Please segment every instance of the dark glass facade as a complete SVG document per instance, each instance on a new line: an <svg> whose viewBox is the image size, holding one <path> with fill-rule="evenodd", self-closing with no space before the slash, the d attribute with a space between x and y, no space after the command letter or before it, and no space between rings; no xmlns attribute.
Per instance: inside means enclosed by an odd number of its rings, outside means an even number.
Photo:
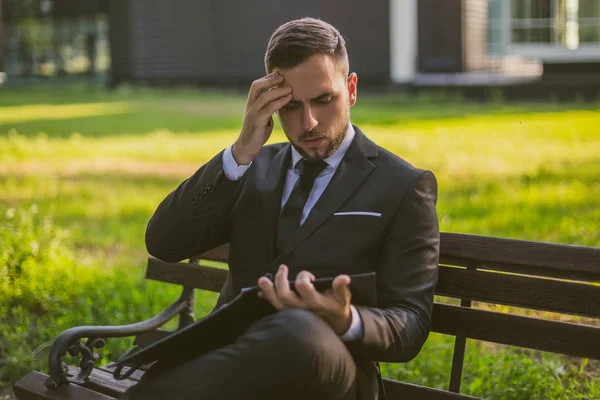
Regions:
<svg viewBox="0 0 600 400"><path fill-rule="evenodd" d="M9 82L13 80L26 80L30 78L54 78L83 76L92 77L107 77L110 71L110 51L109 46L108 7L107 1L87 1L83 2L62 0L2 0L3 38L3 68Z"/></svg>

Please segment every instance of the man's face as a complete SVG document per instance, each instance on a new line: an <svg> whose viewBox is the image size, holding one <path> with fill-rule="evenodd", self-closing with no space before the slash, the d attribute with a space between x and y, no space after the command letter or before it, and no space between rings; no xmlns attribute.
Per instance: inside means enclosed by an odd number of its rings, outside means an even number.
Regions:
<svg viewBox="0 0 600 400"><path fill-rule="evenodd" d="M315 160L327 158L337 150L344 138L349 121L350 108L355 104L357 92L357 77L354 73L347 77L329 55L316 54L298 66L289 69L281 70L276 69L285 79L281 87L292 86L292 100L285 106L279 110L278 115L285 134L300 154L309 159Z"/></svg>

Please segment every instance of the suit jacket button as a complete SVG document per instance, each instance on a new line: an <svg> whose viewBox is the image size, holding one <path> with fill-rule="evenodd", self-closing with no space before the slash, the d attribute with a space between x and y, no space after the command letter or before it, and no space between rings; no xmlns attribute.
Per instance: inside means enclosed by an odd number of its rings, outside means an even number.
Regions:
<svg viewBox="0 0 600 400"><path fill-rule="evenodd" d="M198 199L195 197L192 197L191 201L194 205L195 204L198 202Z"/></svg>
<svg viewBox="0 0 600 400"><path fill-rule="evenodd" d="M213 186L212 181L208 181L206 185L206 187L209 191Z"/></svg>

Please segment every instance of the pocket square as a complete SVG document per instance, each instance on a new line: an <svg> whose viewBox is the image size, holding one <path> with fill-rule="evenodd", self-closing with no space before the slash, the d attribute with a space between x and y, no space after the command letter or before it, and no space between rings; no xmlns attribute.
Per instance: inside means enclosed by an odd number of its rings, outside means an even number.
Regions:
<svg viewBox="0 0 600 400"><path fill-rule="evenodd" d="M381 213L375 212L357 211L354 211L350 212L338 212L334 213L334 216L341 216L356 215L360 215L377 217L381 217Z"/></svg>

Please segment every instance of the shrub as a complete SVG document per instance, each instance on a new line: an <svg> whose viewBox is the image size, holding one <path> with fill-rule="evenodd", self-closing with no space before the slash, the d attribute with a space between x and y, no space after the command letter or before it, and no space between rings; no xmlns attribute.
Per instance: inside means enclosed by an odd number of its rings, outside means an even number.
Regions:
<svg viewBox="0 0 600 400"><path fill-rule="evenodd" d="M103 260L79 258L67 231L57 228L49 217L40 217L35 206L29 210L18 208L10 209L0 220L0 313L2 320L0 327L0 388L10 385L31 370L46 370L49 347L59 333L73 326L88 325L120 325L141 321L159 313L179 296L179 288L143 280L142 266L126 268L101 268ZM109 340L105 348L99 351L103 362L117 358L131 345L132 338ZM210 295L200 296L198 310L207 311L214 300Z"/></svg>

